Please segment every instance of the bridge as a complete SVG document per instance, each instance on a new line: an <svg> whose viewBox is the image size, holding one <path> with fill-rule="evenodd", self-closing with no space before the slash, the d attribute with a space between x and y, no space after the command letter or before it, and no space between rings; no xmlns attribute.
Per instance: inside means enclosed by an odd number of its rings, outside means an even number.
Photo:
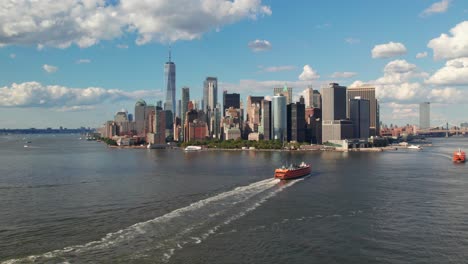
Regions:
<svg viewBox="0 0 468 264"><path fill-rule="evenodd" d="M445 123L434 127L422 129L418 129L415 134L422 135L430 135L441 134L445 134L445 136L456 135L468 135L468 127L460 127L456 125L450 124L447 122Z"/></svg>

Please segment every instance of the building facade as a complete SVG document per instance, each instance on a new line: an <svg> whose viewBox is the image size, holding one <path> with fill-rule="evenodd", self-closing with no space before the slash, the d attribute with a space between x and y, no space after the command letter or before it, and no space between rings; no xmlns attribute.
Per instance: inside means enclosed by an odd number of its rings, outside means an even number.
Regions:
<svg viewBox="0 0 468 264"><path fill-rule="evenodd" d="M350 118L353 124L353 134L354 138L361 139L368 139L370 136L370 101L366 99L362 99L359 97L349 100Z"/></svg>
<svg viewBox="0 0 468 264"><path fill-rule="evenodd" d="M281 87L274 88L274 96L278 95L282 95L286 97L286 104L288 104L292 103L292 88L285 85L285 86L281 88Z"/></svg>
<svg viewBox="0 0 468 264"><path fill-rule="evenodd" d="M420 129L425 129L430 128L430 102L424 102L419 104L419 123Z"/></svg>
<svg viewBox="0 0 468 264"><path fill-rule="evenodd" d="M369 100L370 106L370 136L375 136L380 135L380 123L378 107L378 101L375 95L375 87L367 86L359 87L348 88L347 95L348 101L356 97L363 99ZM347 112L347 116L350 117L350 107L348 106Z"/></svg>
<svg viewBox="0 0 468 264"><path fill-rule="evenodd" d="M287 141L304 142L305 140L305 131L306 127L305 120L306 122L305 115L305 104L298 102L297 103L287 104Z"/></svg>
<svg viewBox="0 0 468 264"><path fill-rule="evenodd" d="M208 109L214 109L216 106L218 102L217 97L218 89L217 82L217 78L215 77L207 77L204 82L202 109L206 112L208 112Z"/></svg>
<svg viewBox="0 0 468 264"><path fill-rule="evenodd" d="M273 138L271 139L279 140L283 141L287 139L286 137L287 135L287 116L286 97L282 95L275 95L277 96L273 96L272 101L273 123Z"/></svg>
<svg viewBox="0 0 468 264"><path fill-rule="evenodd" d="M166 91L166 98L164 104L164 110L171 110L174 116L176 113L176 65L171 60L171 54L169 51L169 58L168 62L165 63L164 70L164 79Z"/></svg>
<svg viewBox="0 0 468 264"><path fill-rule="evenodd" d="M238 109L240 108L240 94L236 93L231 93L230 95L227 91L223 91L223 116L227 109L228 109L231 107Z"/></svg>

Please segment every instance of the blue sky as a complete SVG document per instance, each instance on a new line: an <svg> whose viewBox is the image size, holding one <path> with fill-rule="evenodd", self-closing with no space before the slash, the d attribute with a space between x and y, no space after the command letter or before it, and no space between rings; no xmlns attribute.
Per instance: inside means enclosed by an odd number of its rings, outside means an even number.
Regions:
<svg viewBox="0 0 468 264"><path fill-rule="evenodd" d="M129 1L73 0L32 2L24 0L18 0L0 7L0 128L99 126L122 107L132 112L137 99L142 98L151 103L163 99L163 68L170 44L177 69L177 99L183 86L189 86L192 99L201 99L202 84L206 76L218 76L220 91L239 92L244 102L247 95L272 95L273 87L286 84L292 86L297 97L310 84L315 90L330 82L356 86L370 84L376 87L381 104L381 120L388 124L418 123L418 102L431 101L432 126L448 121L455 124L468 120L468 27L468 1L463 0L323 1L238 0L233 2L220 0Z"/></svg>

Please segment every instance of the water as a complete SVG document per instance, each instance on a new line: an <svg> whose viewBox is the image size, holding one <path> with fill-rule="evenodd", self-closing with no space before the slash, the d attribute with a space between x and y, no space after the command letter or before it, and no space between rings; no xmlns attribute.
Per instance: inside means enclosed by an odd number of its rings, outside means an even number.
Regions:
<svg viewBox="0 0 468 264"><path fill-rule="evenodd" d="M0 263L377 263L465 263L468 258L468 208L468 180L467 165L451 163L451 153L459 147L468 150L468 138L433 139L434 146L418 151L401 150L378 153L347 153L325 152L291 153L287 152L209 151L188 153L178 150L112 149L96 142L80 141L78 135L42 136L0 136ZM313 175L285 183L272 179L273 168L287 161L304 161L312 163ZM32 141L27 149L23 147L28 140Z"/></svg>

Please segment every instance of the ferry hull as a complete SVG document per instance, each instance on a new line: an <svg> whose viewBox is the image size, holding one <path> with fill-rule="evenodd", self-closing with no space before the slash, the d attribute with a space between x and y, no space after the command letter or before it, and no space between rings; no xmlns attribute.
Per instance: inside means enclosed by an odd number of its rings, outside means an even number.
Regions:
<svg viewBox="0 0 468 264"><path fill-rule="evenodd" d="M311 167L309 166L305 167L292 170L286 169L276 169L275 172L275 178L277 178L283 180L287 180L294 179L298 178L303 177L310 174L311 172Z"/></svg>
<svg viewBox="0 0 468 264"><path fill-rule="evenodd" d="M457 151L459 152L454 152L452 160L454 161L452 162L459 163L464 163L465 161L466 155L464 151Z"/></svg>

